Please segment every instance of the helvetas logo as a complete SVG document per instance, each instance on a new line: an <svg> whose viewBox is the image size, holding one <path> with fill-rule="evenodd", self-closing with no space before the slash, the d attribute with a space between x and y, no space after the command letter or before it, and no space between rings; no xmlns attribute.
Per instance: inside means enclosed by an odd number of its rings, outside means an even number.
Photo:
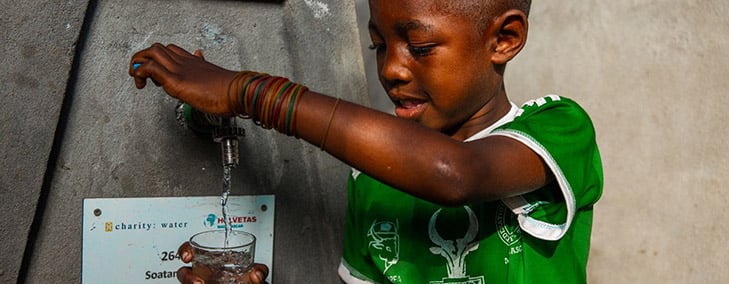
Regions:
<svg viewBox="0 0 729 284"><path fill-rule="evenodd" d="M225 221L223 217L212 213L209 213L203 221L204 226L208 228L219 228L217 229L225 228ZM229 216L228 218L230 222L232 228L243 228L245 223L253 223L257 222L256 216Z"/></svg>
<svg viewBox="0 0 729 284"><path fill-rule="evenodd" d="M217 219L218 219L216 215L211 213L212 214L208 214L206 219L203 222L204 225L208 228L215 228Z"/></svg>

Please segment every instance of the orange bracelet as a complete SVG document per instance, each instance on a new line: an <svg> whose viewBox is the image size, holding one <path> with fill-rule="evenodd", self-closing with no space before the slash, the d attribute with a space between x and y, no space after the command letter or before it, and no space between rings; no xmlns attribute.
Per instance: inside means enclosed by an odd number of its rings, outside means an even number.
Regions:
<svg viewBox="0 0 729 284"><path fill-rule="evenodd" d="M330 130L332 124L333 118L339 103L340 103L341 99L342 98L337 98L337 99L333 107L331 112L326 130L323 138L320 144L320 148L323 152L325 144L327 140L328 134Z"/></svg>
<svg viewBox="0 0 729 284"><path fill-rule="evenodd" d="M298 106L304 93L308 91L308 88L302 85L298 85L295 93L291 96L295 96L290 103L290 108L288 112L286 124L286 130L289 135L298 138L297 132L295 127L297 120L297 114Z"/></svg>
<svg viewBox="0 0 729 284"><path fill-rule="evenodd" d="M234 116L242 113L242 109L240 113L239 113L235 110L239 107L242 108L242 105L234 98L238 97L234 95L232 100L231 99L231 93L232 85L237 83L240 78L246 76L248 72L242 71L241 72L237 72L235 76L233 78L228 85L227 92L226 91L227 97L228 109L229 113L233 114ZM238 92L233 92L233 94L236 94Z"/></svg>

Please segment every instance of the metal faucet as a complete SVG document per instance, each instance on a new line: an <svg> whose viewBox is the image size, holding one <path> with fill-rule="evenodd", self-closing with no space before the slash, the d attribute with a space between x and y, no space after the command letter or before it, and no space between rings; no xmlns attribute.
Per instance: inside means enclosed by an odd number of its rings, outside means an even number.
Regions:
<svg viewBox="0 0 729 284"><path fill-rule="evenodd" d="M179 125L194 132L199 135L204 136L212 135L213 140L221 145L222 164L226 168L236 168L239 164L239 137L243 137L245 133L244 129L238 126L235 117L223 118L205 113L194 109L189 105L180 101L177 105L176 110L176 118Z"/></svg>
<svg viewBox="0 0 729 284"><path fill-rule="evenodd" d="M245 132L243 128L238 127L235 118L221 118L221 125L213 130L213 138L215 142L220 143L223 165L224 167L233 168L237 167L239 164L239 137L243 137Z"/></svg>

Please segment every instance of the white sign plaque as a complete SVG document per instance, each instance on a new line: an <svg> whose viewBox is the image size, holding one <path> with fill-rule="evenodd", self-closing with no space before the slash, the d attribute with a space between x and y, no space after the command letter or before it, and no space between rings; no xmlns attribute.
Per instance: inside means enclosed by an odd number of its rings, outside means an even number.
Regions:
<svg viewBox="0 0 729 284"><path fill-rule="evenodd" d="M207 230L224 229L220 196L205 197L122 198L104 198L84 199L83 214L82 284L107 283L178 283L175 272L182 266L190 266L182 262L177 254L178 247L196 233ZM273 271L272 263L273 255L274 215L275 199L273 195L242 196L230 195L228 201L228 215L234 229L250 232L256 236L255 262L266 264L270 269L269 278Z"/></svg>

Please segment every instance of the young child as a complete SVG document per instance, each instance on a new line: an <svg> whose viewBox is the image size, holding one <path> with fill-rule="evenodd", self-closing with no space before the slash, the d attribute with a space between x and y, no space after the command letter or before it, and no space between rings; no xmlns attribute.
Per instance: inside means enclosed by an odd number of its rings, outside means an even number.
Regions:
<svg viewBox="0 0 729 284"><path fill-rule="evenodd" d="M339 270L340 278L348 283L585 283L593 207L602 193L602 169L593 126L587 114L572 100L554 95L539 98L518 107L508 100L503 78L506 65L526 44L530 0L370 0L372 49L376 52L380 81L396 107L394 116L318 93L282 78L251 72L236 72L223 69L205 61L199 53L191 54L177 46L156 44L134 55L129 70L138 88L144 88L148 77L172 95L205 112L226 116L239 115L253 119L258 124L308 141L353 167L349 182L343 258Z"/></svg>

